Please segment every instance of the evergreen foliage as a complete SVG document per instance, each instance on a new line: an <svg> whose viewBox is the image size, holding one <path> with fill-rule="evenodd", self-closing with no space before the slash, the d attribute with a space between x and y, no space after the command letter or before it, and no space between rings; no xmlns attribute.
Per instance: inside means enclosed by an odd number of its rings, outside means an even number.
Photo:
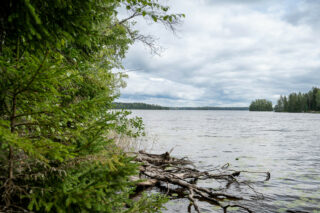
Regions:
<svg viewBox="0 0 320 213"><path fill-rule="evenodd" d="M19 211L48 212L153 212L158 211L165 200L162 196L155 195L150 197L144 196L136 203L128 198L134 189L134 184L128 177L137 173L138 165L113 143L113 139L108 136L111 131L136 137L143 133L143 127L140 119L129 119L126 111L116 112L110 110L113 102L119 95L119 87L125 86L122 74L111 72L112 68L121 68L121 61L130 45L141 35L132 29L133 17L141 16L172 26L182 15L168 14L168 8L159 4L157 0L103 0L99 1L83 0L60 0L52 1L32 0L3 0L1 4L0 23L0 193L0 211L10 212ZM124 7L133 15L120 21L117 17L119 7Z"/></svg>
<svg viewBox="0 0 320 213"><path fill-rule="evenodd" d="M288 97L286 96L280 96L279 101L278 99L277 104L275 107L275 111L278 112L305 112L316 111L320 111L320 89L315 87L308 92L306 93L290 93Z"/></svg>
<svg viewBox="0 0 320 213"><path fill-rule="evenodd" d="M252 111L273 111L272 102L265 99L258 99L256 100L251 102L250 107L249 105L249 110Z"/></svg>

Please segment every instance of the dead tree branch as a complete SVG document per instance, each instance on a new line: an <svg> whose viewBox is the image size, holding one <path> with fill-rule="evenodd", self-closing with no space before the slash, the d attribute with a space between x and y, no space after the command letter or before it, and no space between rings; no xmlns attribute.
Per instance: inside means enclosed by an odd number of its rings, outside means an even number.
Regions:
<svg viewBox="0 0 320 213"><path fill-rule="evenodd" d="M230 204L226 205L221 201L232 201L234 202L247 199L242 196L237 194L231 194L226 192L230 185L235 184L241 185L243 183L237 180L241 175L243 173L261 173L266 176L264 181L268 181L270 178L270 172L256 172L242 171L228 170L226 166L222 168L213 170L217 173L211 173L207 171L200 171L193 167L192 162L185 158L180 159L172 157L168 152L159 155L147 153L143 151L136 153L136 161L141 163L140 172L140 177L143 176L147 178L147 180L141 180L138 184L138 186L145 187L149 186L153 187L166 188L167 193L172 191L181 192L182 197L190 200L190 204L188 208L190 212L192 205L197 213L201 212L197 200L204 201L217 206L221 207L224 212L227 212L228 208L237 207L250 213L253 211L248 208L239 204ZM199 186L197 183L198 180L207 180L210 179L226 183L222 188L212 188ZM253 188L245 180L243 186L248 186L248 189L252 191L256 195L256 199L262 199ZM139 180L137 177L132 180Z"/></svg>

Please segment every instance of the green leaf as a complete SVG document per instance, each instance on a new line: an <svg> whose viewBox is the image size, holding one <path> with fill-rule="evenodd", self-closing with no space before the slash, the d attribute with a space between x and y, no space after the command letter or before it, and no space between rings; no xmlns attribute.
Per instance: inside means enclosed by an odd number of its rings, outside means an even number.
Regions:
<svg viewBox="0 0 320 213"><path fill-rule="evenodd" d="M154 22L157 22L158 19L157 16L153 15L151 16Z"/></svg>

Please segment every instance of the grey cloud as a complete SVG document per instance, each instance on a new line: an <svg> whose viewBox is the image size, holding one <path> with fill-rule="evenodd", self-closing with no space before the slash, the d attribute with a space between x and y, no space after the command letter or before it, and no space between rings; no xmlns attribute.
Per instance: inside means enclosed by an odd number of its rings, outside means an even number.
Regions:
<svg viewBox="0 0 320 213"><path fill-rule="evenodd" d="M308 24L315 27L319 27L320 25L320 12L319 14L320 8L320 2L317 0L300 0L295 2L295 3L291 5L290 9L289 11L288 9L284 15L284 19L291 23L295 25Z"/></svg>

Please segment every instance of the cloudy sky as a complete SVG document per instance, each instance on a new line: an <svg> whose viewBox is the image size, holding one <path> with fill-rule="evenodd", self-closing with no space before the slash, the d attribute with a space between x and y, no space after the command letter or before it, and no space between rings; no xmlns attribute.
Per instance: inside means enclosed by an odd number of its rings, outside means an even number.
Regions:
<svg viewBox="0 0 320 213"><path fill-rule="evenodd" d="M163 49L161 56L151 55L149 50L140 43L134 44L129 51L127 57L124 61L124 65L128 72L127 87L122 90L122 95L118 101L127 102L142 102L167 106L248 106L253 99L264 98L272 100L274 104L280 95L301 91L306 92L314 86L320 86L320 0L172 0L168 2L174 12L185 13L186 17L175 35L162 26L141 22L136 26L145 34L150 34L158 38L157 42Z"/></svg>

